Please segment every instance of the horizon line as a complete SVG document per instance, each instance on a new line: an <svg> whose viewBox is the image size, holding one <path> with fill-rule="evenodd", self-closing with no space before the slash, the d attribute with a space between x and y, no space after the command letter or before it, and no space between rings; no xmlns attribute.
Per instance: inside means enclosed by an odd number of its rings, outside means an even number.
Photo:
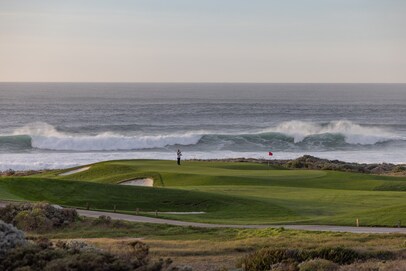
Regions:
<svg viewBox="0 0 406 271"><path fill-rule="evenodd" d="M136 83L143 84L406 84L406 82L271 82L239 81L206 81L208 82L202 81L156 81L158 82L150 81L0 81L0 84L5 83L73 83L106 84L138 84Z"/></svg>

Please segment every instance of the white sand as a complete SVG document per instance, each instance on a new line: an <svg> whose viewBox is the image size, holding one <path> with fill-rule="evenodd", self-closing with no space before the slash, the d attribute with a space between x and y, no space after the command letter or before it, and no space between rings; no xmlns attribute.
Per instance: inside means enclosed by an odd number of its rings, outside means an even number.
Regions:
<svg viewBox="0 0 406 271"><path fill-rule="evenodd" d="M89 167L85 167L81 168L66 172L59 174L59 176L64 176L73 174L85 171L89 169L90 169L90 165Z"/></svg>
<svg viewBox="0 0 406 271"><path fill-rule="evenodd" d="M151 178L146 178L142 179L136 179L125 181L118 184L120 185L124 185L137 186L141 186L152 187L153 185L153 179Z"/></svg>

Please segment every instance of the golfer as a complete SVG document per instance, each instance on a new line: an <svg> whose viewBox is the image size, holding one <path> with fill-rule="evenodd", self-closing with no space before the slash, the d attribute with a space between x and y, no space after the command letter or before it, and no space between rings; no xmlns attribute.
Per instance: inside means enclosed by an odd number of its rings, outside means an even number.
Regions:
<svg viewBox="0 0 406 271"><path fill-rule="evenodd" d="M177 153L177 164L180 165L181 158L182 154L180 150L178 148Z"/></svg>

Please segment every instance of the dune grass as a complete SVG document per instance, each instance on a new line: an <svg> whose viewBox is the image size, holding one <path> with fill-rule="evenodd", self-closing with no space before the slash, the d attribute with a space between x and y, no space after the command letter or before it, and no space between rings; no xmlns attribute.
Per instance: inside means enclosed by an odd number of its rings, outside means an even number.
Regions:
<svg viewBox="0 0 406 271"><path fill-rule="evenodd" d="M403 188L406 184L406 178L381 176L343 172L308 170L287 170L260 164L248 163L185 161L182 166L178 166L172 161L148 160L125 160L102 162L91 165L89 170L65 176L58 175L73 169L48 172L40 175L27 177L10 177L0 179L0 199L46 201L69 206L84 207L88 204L94 209L112 210L115 204L119 211L134 212L136 208L146 211L202 211L207 213L196 215L178 215L160 214L161 217L201 222L233 224L271 224L290 223L354 225L356 217L360 219L362 225L395 226L400 219L406 225L406 193ZM154 179L154 188L121 186L116 184L123 180L151 177Z"/></svg>

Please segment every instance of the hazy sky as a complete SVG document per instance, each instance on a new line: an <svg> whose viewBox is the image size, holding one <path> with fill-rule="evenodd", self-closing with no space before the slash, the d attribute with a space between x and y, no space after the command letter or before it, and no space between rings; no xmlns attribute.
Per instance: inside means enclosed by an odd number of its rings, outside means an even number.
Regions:
<svg viewBox="0 0 406 271"><path fill-rule="evenodd" d="M181 82L406 82L406 0L226 0L68 0L0 0L0 81L84 81Z"/></svg>

